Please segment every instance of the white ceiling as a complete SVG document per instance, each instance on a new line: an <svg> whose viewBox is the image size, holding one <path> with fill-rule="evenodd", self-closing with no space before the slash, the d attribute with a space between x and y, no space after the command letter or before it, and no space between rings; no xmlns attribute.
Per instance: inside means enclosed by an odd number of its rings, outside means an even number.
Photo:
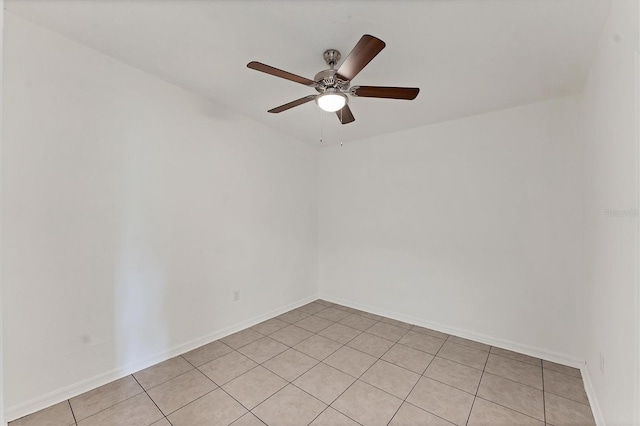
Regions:
<svg viewBox="0 0 640 426"><path fill-rule="evenodd" d="M248 69L246 63L256 60L310 78L326 67L321 54L328 48L338 48L345 57L361 36L366 33L380 37L388 45L354 80L353 84L421 87L421 93L415 101L352 98L350 104L357 121L341 127L333 113L324 116L324 139L348 141L543 100L580 91L599 36L610 7L610 1L547 1L543 0L497 1L263 1L122 0L118 1L40 0L6 0L8 11L60 33L142 70L227 106L268 126L307 141L316 142L320 134L320 111L313 102L279 114L267 114L268 109L315 92L310 88Z"/></svg>

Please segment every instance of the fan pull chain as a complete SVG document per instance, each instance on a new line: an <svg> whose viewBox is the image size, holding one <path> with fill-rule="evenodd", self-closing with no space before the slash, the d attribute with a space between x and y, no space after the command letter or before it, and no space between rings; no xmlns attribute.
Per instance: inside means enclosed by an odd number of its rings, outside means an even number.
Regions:
<svg viewBox="0 0 640 426"><path fill-rule="evenodd" d="M324 142L323 141L323 110L320 108L319 107L321 119L320 120L320 143Z"/></svg>
<svg viewBox="0 0 640 426"><path fill-rule="evenodd" d="M343 124L343 112L344 108L340 110L340 145L342 148L343 144L342 132Z"/></svg>

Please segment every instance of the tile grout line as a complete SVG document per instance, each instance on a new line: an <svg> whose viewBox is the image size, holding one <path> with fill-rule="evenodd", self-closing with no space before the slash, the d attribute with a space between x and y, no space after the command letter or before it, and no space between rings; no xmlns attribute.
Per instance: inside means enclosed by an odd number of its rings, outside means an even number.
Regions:
<svg viewBox="0 0 640 426"><path fill-rule="evenodd" d="M486 370L486 365L487 365L491 349L491 346L490 346L484 363L480 380L476 389L476 390L467 419L466 423L464 424L468 424L477 398L478 398L477 394L483 377Z"/></svg>
<svg viewBox="0 0 640 426"><path fill-rule="evenodd" d="M144 392L147 396L153 403L156 407L162 416L165 417L164 413L149 394L148 393L146 389L142 386L132 373L131 377L132 376L133 378L143 390Z"/></svg>
<svg viewBox="0 0 640 426"><path fill-rule="evenodd" d="M203 375L217 387L206 393L196 398L180 407L165 415L165 417L169 423L173 425L168 418L168 416L178 411L196 401L201 399L215 391L219 389L226 394L249 412L252 412L239 401L223 389L221 385L219 385L208 376L192 363L185 358L180 355L186 362L193 366L195 370L196 370ZM152 389L158 386L183 375L194 370L190 370L177 376L151 388ZM255 368L261 364L258 364L245 372L243 374L247 373ZM228 354L234 351L242 354L236 350L230 347L233 351L228 353ZM150 399L155 403L149 394ZM225 383L225 384L235 379L235 378ZM241 416L239 418L234 420L234 422L238 420ZM219 357L220 358L223 356L228 355L226 354ZM162 410L159 411L164 414ZM211 361L213 361L218 358L216 358ZM244 416L246 414L246 413L242 415Z"/></svg>
<svg viewBox="0 0 640 426"><path fill-rule="evenodd" d="M293 346L289 346L289 349L291 349L301 353L319 362L304 372L299 375L292 381L290 381L274 372L272 373L286 381L287 385L277 391L258 404L254 409L261 405L274 396L288 385L291 385L313 398L326 405L326 406L317 416L312 419L310 423L314 421L330 407L343 415L359 424L361 424L344 413L337 410L333 407L331 407L331 403L338 399L351 385L348 387L329 404L325 403L315 396L293 383L296 380L318 365L321 364L331 368L336 368L322 362L339 350L346 346L350 342L365 332L354 328L354 330L361 332L345 343L338 342L334 340L319 334L322 331L338 323L352 314L350 314L337 322L329 319L318 316L315 317L330 321L333 323L303 340L297 343ZM315 336L319 336L341 345L341 346L321 360L317 360L317 359L296 349L295 346ZM261 364L258 364L269 371L272 371L266 367L263 364L279 355L279 353L273 357L266 360ZM339 324L349 328L353 328L343 324ZM309 317L305 317L297 322L299 322ZM255 416L252 410L249 411ZM313 333L311 330L306 330L308 331ZM296 323L290 324L292 325L297 324ZM378 322L377 320L374 324ZM338 371L342 371L337 369L336 369Z"/></svg>
<svg viewBox="0 0 640 426"><path fill-rule="evenodd" d="M444 345L448 342L454 345L470 350L487 353L480 379L476 388L473 400L466 423L470 421L471 414L473 411L475 403L478 398L492 403L528 417L539 421L540 420L517 410L479 396L478 395L479 390L485 375L491 374L519 385L534 389L542 392L543 400L543 416L545 425L547 421L546 410L546 396L547 394L564 399L568 401L584 405L590 408L590 404L550 392L545 390L545 368L543 360L539 358L542 378L542 389L500 375L495 373L490 373L486 369L490 355L517 362L519 364L536 366L536 364L502 354L497 354L491 350L498 347L489 346L489 351L487 352L474 346L452 340L451 337L459 337L450 334L445 338L428 333L414 330L419 326L399 321L399 323L406 324L409 328L394 323L391 321L398 321L382 316L370 317L366 315L361 315L366 311L353 310L352 308L342 309L335 304L327 305L317 300L310 302L324 306L323 308L312 313L310 313L299 307L288 312L298 311L307 315L292 323L278 318L279 316L286 315L287 313L265 320L264 322L274 319L278 319L287 325L268 334L256 330L251 327L239 331L233 334L239 333L250 329L258 335L263 336L236 348L230 346L220 339L204 344L201 347L217 341L229 348L230 352L206 362L198 367L184 357L183 354L177 355L189 364L193 368L188 371L179 374L155 385L149 389L151 390L168 382L189 373L195 369L217 387L201 396L174 410L168 414L172 414L213 392L219 388L228 396L235 401L249 413L255 416L251 408L249 409L229 393L203 372L200 368L207 364L234 352L256 363L257 364L248 370L226 382L225 385L254 370L260 366L285 382L285 385L255 405L254 409L263 404L281 391L289 385L294 387L318 401L323 402L313 395L293 383L296 380L320 364L333 368L344 373L343 371L324 362L342 348L346 347L368 356L373 355L355 347L349 346L354 340L360 337L365 333L370 336L390 342L391 346L387 349L367 368L357 377L346 374L355 379L349 386L328 404L311 422L315 421L319 417L331 407L335 411L358 423L360 423L335 408L332 405L350 389L354 384L360 381L364 384L367 384L384 393L401 400L400 404L391 417L387 424L393 421L400 409L405 403L416 407L406 400L416 387L419 382L423 377L443 384L444 385L463 392L470 393L464 390L432 378L425 376L428 369L432 364L436 357L470 368L475 368L454 360L438 355L443 349ZM418 379L404 399L400 398L384 389L382 389L363 380L362 377L376 365L381 361L385 361L394 366L418 375ZM276 357L288 351L290 348L318 362L297 376L293 380L289 380L281 376L264 365ZM432 357L424 369L421 374L404 367L383 359L386 354L397 345L412 349L428 355ZM239 351L243 348L265 338L268 337L273 341L283 345L285 349L261 362L259 362ZM317 336L333 341L340 346L321 360L307 354L294 347L310 339ZM429 338L436 338L443 341L436 352L435 355L421 349L399 342L411 331ZM294 326L311 334L310 335L291 346L272 337L271 335L290 326ZM341 325L359 333L343 343L321 334L320 333L335 325ZM403 330L403 334L396 340L380 336L368 331L373 327L382 323ZM160 408L134 375L145 369L130 374L142 391L123 400L109 406L93 414L87 418L92 417L139 395L143 392L147 395L170 425L171 423ZM354 315L358 315L358 317L373 321L373 323L363 330L341 323ZM315 331L296 325L296 324L308 319L314 319L327 321L331 323L325 327ZM331 308L347 315L337 320L331 319L316 315ZM549 368L553 373L557 373L568 378L580 380L584 387L584 382L581 376L575 376L575 375ZM78 422L69 398L67 402L76 425ZM417 407L439 418L442 418L420 407ZM247 414L245 413L233 421L235 422ZM336 314L331 317L336 318L341 315ZM199 349L195 347L192 351ZM422 328L429 330L427 327Z"/></svg>
<svg viewBox="0 0 640 426"><path fill-rule="evenodd" d="M489 355L494 355L509 359L513 361L517 361L524 364L534 365L532 364L526 363L522 361L496 354L493 354L491 351L492 346L489 346L489 350L487 351L482 350L472 346L459 343L453 341L449 341L449 337L453 336L452 335L448 335L446 339L442 339L439 337L434 336L427 334L428 338L429 337L436 338L443 340L443 343L438 350L435 355L417 348L400 343L400 341L407 333L413 329L407 329L403 327L397 326L393 324L380 320L375 323L365 330L357 330L361 332L361 333L350 340L347 343L343 344L343 347L346 346L359 352L369 355L371 355L358 349L347 345L349 343L354 340L361 335L365 333L372 327L376 324L380 322L400 328L404 329L406 331L403 335L399 340L394 342L394 343L388 350L384 352L382 356L378 358L378 360L357 378L356 377L356 381L361 380L361 377L378 361L382 360L382 358L386 352L387 352L397 344L408 347L409 348L414 349L427 354L433 357L425 369L422 374L420 374L421 377L425 377L431 380L433 380L446 386L448 386L474 396L474 400L472 404L471 410L470 409L468 420L470 417L471 411L473 408L474 403L477 396L477 392L479 388L480 384L480 380L476 389L476 394L472 394L464 390L451 385L440 381L436 379L433 379L424 375L429 366L437 356L437 355L440 351L444 345L444 343L448 341L452 344L456 345L457 346L463 347L466 349L471 349L475 350L479 352L482 352L487 354L487 358L486 358L483 366L481 379L484 374L487 362L488 362ZM526 414L508 407L504 406L493 401L488 401L490 402L503 407L505 408L526 416L536 420L539 420ZM452 360L443 357L439 357L439 358L448 360L457 364L465 366L465 367L474 368L465 364ZM395 395L391 394L385 390L378 387L374 385L372 385L366 382L364 382L376 388L377 389L397 398ZM505 379L521 385L523 385L534 388L534 389L539 390L538 388L535 388L526 384L522 383L506 378L503 379ZM383 337L375 335L371 333L366 333L376 337L381 338L385 340L388 340L392 342L394 341L392 341ZM391 364L400 368L402 368L408 371L412 371L397 365L393 363L391 363ZM417 382L416 382L409 393L410 394L413 390L417 384ZM390 421L394 418L400 408L400 406L394 415ZM330 367L334 368L336 368L324 363L323 360L322 363ZM407 397L402 401L411 404L405 400L408 398L408 394ZM440 418L442 418L430 412L426 410L424 410ZM343 393L347 391L346 390L353 385L352 383ZM340 394L334 401L338 399L342 394ZM335 322L336 325L340 322ZM504 377L501 376L497 376L502 378ZM486 400L483 398L479 398L484 400ZM344 415L344 413L340 412L340 413ZM347 326L343 324L342 324L340 325ZM421 333L421 334L425 334L427 333ZM338 350L340 349L337 349L334 353ZM421 409L423 408L417 407ZM339 343L341 342L336 342Z"/></svg>
<svg viewBox="0 0 640 426"><path fill-rule="evenodd" d="M546 397L544 387L544 365L542 362L542 386L543 414L544 422L546 426L547 421L546 420Z"/></svg>
<svg viewBox="0 0 640 426"><path fill-rule="evenodd" d="M142 391L128 397L111 405L100 410L88 416L83 418L78 421L76 421L76 425L79 421L82 421L94 416L109 409L114 407L135 397L143 393L143 392L147 393L146 392L142 386L138 384L142 390ZM137 381L133 375L134 374L130 374L118 380L120 380L125 378L131 375L133 379ZM99 388L95 388L86 392L89 392ZM72 409L72 413L75 420L75 415ZM69 400L68 399L70 405L70 398ZM32 413L28 415L34 414L35 413ZM26 417L29 415L25 416L22 417ZM109 384L108 382L107 385Z"/></svg>
<svg viewBox="0 0 640 426"><path fill-rule="evenodd" d="M497 374L486 371L486 366L488 363L488 358L487 358L480 383L476 392L476 398L481 399L515 412L528 417L537 421L541 421L539 419L512 407L507 406L500 403L477 395L480 386L485 373L491 375L504 379L517 384L531 388L538 391L542 391L543 403L543 421L546 425L546 420L544 408L544 390L542 390L533 386L504 377ZM510 360L517 361L521 363L535 366L534 364L530 364L519 360L516 360L512 358L506 357L490 352L489 355L499 356L510 359ZM475 398L474 401L475 404Z"/></svg>
<svg viewBox="0 0 640 426"><path fill-rule="evenodd" d="M357 423L360 425L362 424L341 411L331 405L336 401L355 383L360 379L356 378L344 391L334 398L330 404L327 404L327 408L326 408L311 421L311 423L316 419L325 411L330 407L339 413L343 415ZM345 347L348 347L347 345L349 343L359 336L363 334L365 331L354 329L361 332L346 342L344 344L340 342L335 342L343 345L331 354L326 357L320 362L328 367L335 369L351 377L354 377L349 374L330 365L325 363L324 361L339 350ZM370 329L374 325L380 322L379 320L369 327ZM368 369L361 373L364 374ZM358 350L357 349L349 347L351 349ZM357 351L359 352L363 353L365 352ZM344 325L342 326L349 327Z"/></svg>
<svg viewBox="0 0 640 426"><path fill-rule="evenodd" d="M289 381L285 378L272 371L263 365L263 364L281 354L289 349L291 349L304 354L315 360L318 360L314 358L294 348L294 347L295 346L307 340L316 335L320 335L318 334L325 329L330 327L333 325L338 324L338 322L325 318L318 316L315 317L329 321L330 321L334 323L319 331L320 332L315 332L315 333L309 330L307 330L301 327L298 327L314 334L306 338L292 346L290 346L271 337L270 336L270 335L275 333L288 327L294 325L298 322L302 321L307 318L308 318L315 315L311 314L293 323L288 323L288 325L268 335L264 335L264 334L257 331L258 330L253 330L260 334L261 334L265 337L268 337L275 341L276 341L288 347L285 351L281 352L266 360L261 363L257 363L257 365L238 376L232 379L227 382L228 383L238 378L252 370L260 366L262 367L284 380L287 384L272 394L270 395L265 399L257 404L253 409L249 409L245 406L239 401L238 401L224 389L220 385L219 388L221 389L246 409L255 416L255 415L252 410L256 408L271 398L276 394L286 387L286 386L290 384L304 392L310 396L324 404L324 402L319 400L319 399L305 391L305 390L300 388L291 381ZM232 348L234 351L239 353L239 354L248 358L255 362L256 361L252 359L239 351L239 349L243 349L242 348L251 344L263 338L260 338L248 343L245 345L241 346L236 349ZM342 345L341 347L337 349L326 357L323 359L325 359L330 356L338 350L343 347L346 346L346 343L344 344L335 341L331 339L328 339ZM321 363L325 364L321 361L320 361L312 367L304 373L303 372L300 376L296 377L296 379L304 374L316 366L320 363ZM352 338L349 342L354 339L358 336L363 333L362 331L358 330L355 331L360 331L360 333ZM331 404L327 404L327 406L318 416L324 412L330 405ZM212 381L213 383L217 385L213 380ZM281 320L281 321L286 322L288 321L285 321ZM350 313L347 317L351 315ZM348 327L348 326L343 325L343 326ZM321 337L325 337L323 336L321 335ZM343 319L346 318L345 316ZM344 416L344 413L340 413L343 414ZM209 380L211 380L210 377ZM260 421L262 421L261 418Z"/></svg>
<svg viewBox="0 0 640 426"><path fill-rule="evenodd" d="M353 385L359 381L361 377L379 361L381 360L382 356L388 352L393 346L395 346L395 343L388 349L374 362L361 374L356 378L355 378L354 382L349 385L346 389L335 398L329 406L330 406L335 410L351 419L348 415L339 410L336 407L332 407L332 404L336 401L350 389ZM368 383L363 381L366 384L382 391L388 394L397 398L396 396L391 394ZM343 345L343 347L347 346L347 344L354 340L357 337L364 333L364 331L362 331L362 332L353 338ZM367 353L357 350L359 349L348 347L350 348L357 351L365 354L371 356L370 354L366 354ZM408 330L398 339L399 340L407 334ZM345 372L342 372L352 377L354 377ZM389 421L395 416L395 412L394 414ZM335 367L325 364L330 367L335 368ZM339 372L343 370L340 370L336 368ZM399 409L402 404L402 402L398 408ZM382 321L377 321L376 324L380 322ZM379 336L375 336L381 338L383 338ZM373 325L370 327L369 328L373 327Z"/></svg>
<svg viewBox="0 0 640 426"><path fill-rule="evenodd" d="M544 421L530 415L508 406L502 404L491 400L486 398L486 397L477 396L476 398L493 404L504 408L510 411L512 411L535 420L539 422L543 422L544 424Z"/></svg>
<svg viewBox="0 0 640 426"><path fill-rule="evenodd" d="M364 333L364 331L350 327L339 322L335 322L331 325L339 324L348 328L352 328L360 333L349 340L345 343L338 342L328 337L319 334L320 332L314 334L318 335L341 345L341 346L318 362L317 364L296 378L296 380L318 365L322 364L330 368L336 368L324 363L324 361L339 350L347 346L347 344L359 336ZM330 405L334 402L352 386L358 379L357 379L327 405L315 418L308 423L311 424L330 408L358 424L362 426L362 424L344 413L343 413ZM292 381L291 384L302 391L319 400L319 399L304 390L296 385ZM372 326L381 321L376 320ZM349 316L357 314L357 312L353 312ZM330 326L320 331L323 331L332 326ZM336 369L336 370L348 375L340 370ZM346 317L339 321L343 321ZM363 316L363 318L372 319L365 317Z"/></svg>
<svg viewBox="0 0 640 426"><path fill-rule="evenodd" d="M541 420L528 414L520 411L512 407L507 406L497 402L477 395L480 386L485 373L491 375L493 375L520 385L529 387L538 391L542 391L543 401L543 416L544 420L543 421L546 425L546 421L544 410L544 390L534 387L524 383L520 382L501 376L497 374L486 371L486 366L488 363L488 357L485 363L485 367L483 370L483 374L479 383L478 388L476 392L476 398L478 398L489 402L515 412L533 419L537 421ZM507 357L502 358L507 358L516 361L518 361L524 364L534 365L522 361ZM494 353L489 352L489 355L502 356ZM475 404L475 398L474 401Z"/></svg>
<svg viewBox="0 0 640 426"><path fill-rule="evenodd" d="M406 401L409 396L413 391L417 385L420 381L421 378L424 377L424 374L435 358L434 354L429 362L421 374L420 372L419 375L420 376L409 392L408 392L406 397L404 399L387 424L387 426L391 423L402 407L405 403L412 404ZM426 412L430 412L429 411L422 409ZM430 413L434 415L436 415L434 413ZM403 367L399 366L397 366L401 368ZM440 418L442 417L436 416ZM445 420L447 419L442 419Z"/></svg>
<svg viewBox="0 0 640 426"><path fill-rule="evenodd" d="M490 375L495 376L513 383L537 390L538 391L542 391L542 389L534 386L511 379L492 372L485 372Z"/></svg>
<svg viewBox="0 0 640 426"><path fill-rule="evenodd" d="M333 322L334 324L331 325L339 324L343 326L348 328L352 328L354 330L359 332L359 334L358 334L346 342L344 343L335 341L335 340L329 338L322 335L319 336L324 337L332 341L341 345L341 347L337 349L330 354L326 356L323 360L321 360L315 365L308 370L297 377L296 379L305 374L313 368L317 366L317 365L321 363L326 366L332 368L336 369L336 370L355 378L354 382L350 385L341 393L329 404L325 404L328 406L318 414L312 421L312 422L330 407L332 408L341 414L346 416L348 418L355 421L355 420L338 410L334 407L331 407L331 404L337 400L343 394L355 383L359 380L360 377L366 373L377 361L381 360L382 356L392 348L398 342L396 342L388 349L368 368L358 377L356 379L355 377L336 368L330 365L325 363L324 360L325 360L336 352L344 347L348 347L349 348L357 351L366 355L371 356L370 354L364 352L352 347L346 345L358 337L365 333L365 331L382 321L378 320L374 320L375 322L365 330L361 330L353 328L343 324L340 324L340 320L341 321L348 317L358 313L354 312L353 313L349 313L349 315L337 321L330 320L326 318L318 317L319 318L325 319ZM310 394L304 390L305 389L300 388L291 381L291 382L288 383L290 384L304 392L323 403L325 402L319 400L318 398L313 395ZM384 340L389 340L379 336L374 336L376 335L371 334L372 336L384 339ZM407 334L410 329L405 329L406 331L404 335L403 333L403 336ZM378 389L390 395L389 393L383 390L376 387L376 389ZM319 335L320 331L313 334L315 335ZM289 348L296 350L293 346ZM306 339L305 340L309 339L314 336L311 336ZM267 400L263 401L259 404L259 405L266 401ZM275 393L268 398L267 399L271 398ZM332 326L329 326L324 329L331 327ZM298 343L298 344L303 342L304 340ZM356 421L356 423L360 424L360 423ZM300 320L301 322L304 318ZM388 341L393 342L393 341L390 340ZM397 328L401 328L403 327L399 327ZM277 376L277 373L273 373L276 374ZM287 379L282 378L285 380ZM343 311L346 312L348 311ZM370 319L372 318L367 318ZM388 324L391 325L393 324ZM321 330L322 331L325 329ZM268 367L263 367L266 368Z"/></svg>
<svg viewBox="0 0 640 426"><path fill-rule="evenodd" d="M349 340L345 343L339 342L328 337L328 339L333 341L341 345L341 346L326 357L321 360L314 359L319 362L317 364L310 368L305 372L299 375L295 380L316 366L321 363L330 367L335 368L323 362L334 353L346 346L347 347L370 356L371 355L356 348L347 345L366 332L370 335L379 338L393 342L393 345L388 349L368 368L359 376L356 379L349 387L334 399L332 403L334 402L356 382L361 379L362 376L374 365L379 361L382 360L382 357L397 344L413 349L414 349L427 354L433 356L432 360L430 361L428 365L420 376L425 378L424 374L428 368L428 367L433 361L444 345L445 342L449 341L449 342L458 346L461 346L467 349L472 349L481 352L487 353L487 358L485 361L482 372L481 381L484 374L485 370L488 359L488 356L492 354L504 358L506 358L513 361L517 361L524 364L535 365L535 364L528 363L514 358L497 354L491 352L491 346L489 347L489 351L485 351L477 348L470 345L467 345L450 340L448 339L453 335L448 335L446 339L443 339L441 337L432 335L427 333L420 333L420 334L435 338L442 339L443 341L443 345L441 345L439 349L436 353L436 356L430 353L417 348L400 343L400 340L410 331L416 326L414 325L410 328L401 327L391 323L383 321L384 317L379 320L374 320L371 318L361 315L358 316L376 321L373 324L364 330L357 329L349 326L340 322L342 321L350 316L354 315L358 315L358 312L351 312L344 310L343 311L348 313L349 315L346 316L337 321L319 316L314 314L324 310L324 309L311 314L307 313L309 312L302 311L308 314L307 316L293 323L289 323L285 321L288 325L282 328L285 328L291 325L295 325L299 322L304 320L312 316L314 316L320 319L331 321L333 324L330 325L316 332L312 331L313 330L308 330L303 327L297 326L295 327L301 328L309 332L313 333L312 335L293 345L295 346L311 338L311 337L318 336L322 337L327 338L327 337L320 334L319 333L332 326L338 324L352 329L360 333ZM405 330L404 334L396 341L391 340L384 337L373 334L368 332L369 329L378 323L382 323L394 326ZM281 376L274 372L277 376L282 378L289 384L291 384L298 389L299 389L315 399L317 399L316 397L310 394L293 383L293 381L289 381ZM519 384L534 388L539 390L539 389L526 384L515 381L498 375L500 377ZM471 367L453 360L449 360L448 358L443 358L462 366ZM281 354L277 354L260 364L257 364L269 369L262 365L268 361ZM534 418L511 408L502 406L503 407L514 411L532 418ZM238 352L242 355L245 355L237 350L252 343L251 342L246 345L233 349ZM271 395L266 399L259 404L258 405L263 403L281 390L281 389ZM375 388L380 390L390 395L396 397L393 395L383 389L377 388L379 387L374 386ZM331 406L329 403L327 406L316 418L319 416ZM261 333L256 330L253 330L264 336L269 337L271 334L267 334ZM299 350L295 349L295 347L284 344L289 348L300 352ZM476 390L476 395L474 395L474 404L475 402L475 397L477 397L477 392L480 385L480 381ZM390 364L404 369L408 371L412 371L404 368L393 363ZM441 383L448 386L452 386L446 383L438 381L439 380L431 379ZM497 405L501 406L503 405L490 401L491 402ZM417 385L417 381L412 388L413 389ZM392 418L396 415L400 407L398 409ZM407 402L409 404L405 398L402 402ZM283 343L277 340L272 338L272 339L281 343ZM275 330L272 334L280 330ZM566 374L567 373L558 372L562 374ZM344 415L344 413L337 411ZM464 392L464 390L458 389ZM409 394L412 392L410 390ZM341 310L336 308L334 309ZM369 384L366 381L365 383ZM248 372L242 374L246 374ZM456 387L452 387L456 389ZM335 409L334 407L331 408ZM472 406L473 409L473 403ZM340 371L342 370L337 370ZM567 375L570 376L572 375ZM485 398L480 398L483 399Z"/></svg>
<svg viewBox="0 0 640 426"><path fill-rule="evenodd" d="M78 422L75 416L75 414L73 410L73 408L70 402L70 399L67 399L67 402L71 411L72 415L74 419L74 423L76 426Z"/></svg>
<svg viewBox="0 0 640 426"><path fill-rule="evenodd" d="M425 377L429 379L461 391L474 396L474 400L472 404L471 411L475 403L475 399L479 398L520 414L529 417L538 421L541 420L536 418L511 407L506 406L500 403L478 396L477 393L479 390L480 385L485 374L493 375L517 384L520 385L529 387L538 391L541 391L541 389L531 386L527 384L523 383L492 373L486 371L486 366L488 362L489 355L493 354L489 351L490 352L480 351L487 353L487 357L482 370L451 360L447 358L441 357L436 354L433 359L438 358L447 360L466 367L473 368L477 370L482 371L481 379L478 383L475 394L472 394L469 392L447 383L443 382L439 380L428 377L423 375ZM467 348L478 350L465 345L458 345ZM470 417L471 412L470 410L469 416L468 421ZM457 343L451 342L449 342L455 344ZM441 351L439 349L438 353ZM515 360L521 362L523 361Z"/></svg>
<svg viewBox="0 0 640 426"><path fill-rule="evenodd" d="M138 381L131 373L131 375L154 403L170 424L172 424L168 418L168 416L172 414L190 404L190 403L202 398L207 395L221 387L212 380L197 367L192 363L181 355L178 355L182 358L194 368L189 370L156 385L150 388L149 391L179 377L183 376L195 370L204 376L216 386L216 388L204 394L185 404L165 415L163 411L157 405L154 399L149 395L147 391ZM133 396L140 395L137 394Z"/></svg>

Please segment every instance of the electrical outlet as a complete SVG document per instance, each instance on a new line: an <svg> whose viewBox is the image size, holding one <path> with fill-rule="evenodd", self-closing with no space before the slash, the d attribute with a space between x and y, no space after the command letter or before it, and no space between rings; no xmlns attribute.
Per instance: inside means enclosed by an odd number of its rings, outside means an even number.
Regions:
<svg viewBox="0 0 640 426"><path fill-rule="evenodd" d="M240 301L240 290L233 290L232 293L232 297L234 302Z"/></svg>
<svg viewBox="0 0 640 426"><path fill-rule="evenodd" d="M600 366L599 364L601 374L604 375L605 367L605 359L603 354L601 352L600 357Z"/></svg>

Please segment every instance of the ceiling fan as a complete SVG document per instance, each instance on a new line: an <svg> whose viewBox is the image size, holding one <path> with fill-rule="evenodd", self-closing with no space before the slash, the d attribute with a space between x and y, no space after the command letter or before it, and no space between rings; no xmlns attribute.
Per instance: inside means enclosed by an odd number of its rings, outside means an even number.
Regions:
<svg viewBox="0 0 640 426"><path fill-rule="evenodd" d="M322 110L329 112L335 112L343 125L356 121L348 105L348 96L411 100L415 99L419 92L419 88L370 86L350 86L351 82L356 76L386 45L383 41L371 35L364 35L336 71L335 67L341 57L340 52L334 49L326 50L323 55L325 61L330 68L316 74L313 80L284 71L259 62L251 61L246 67L314 88L319 94L309 95L269 110L268 113L279 113L314 100Z"/></svg>

